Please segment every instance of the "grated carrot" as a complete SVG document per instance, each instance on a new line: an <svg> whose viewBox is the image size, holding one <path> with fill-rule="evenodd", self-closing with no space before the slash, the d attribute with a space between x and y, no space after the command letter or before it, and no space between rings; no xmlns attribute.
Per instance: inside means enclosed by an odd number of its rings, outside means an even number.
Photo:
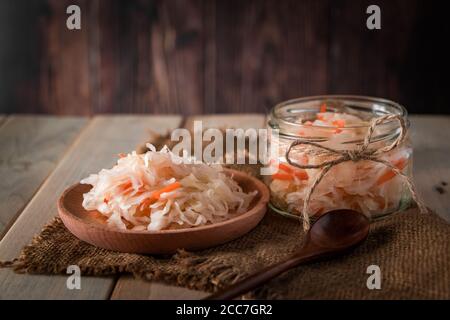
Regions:
<svg viewBox="0 0 450 320"><path fill-rule="evenodd" d="M291 175L290 174L276 173L277 174L273 174L272 177L273 179L278 180L290 181L293 180L294 177Z"/></svg>
<svg viewBox="0 0 450 320"><path fill-rule="evenodd" d="M337 127L339 128L343 128L345 125L345 120L341 119L337 119L337 120L332 121L332 124Z"/></svg>
<svg viewBox="0 0 450 320"><path fill-rule="evenodd" d="M325 103L323 103L320 107L320 113L325 113L327 111L327 107Z"/></svg>
<svg viewBox="0 0 450 320"><path fill-rule="evenodd" d="M170 184L159 190L152 193L151 197L155 199L156 200L158 200L163 193L165 193L173 191L181 187L181 183L180 182L177 182Z"/></svg>
<svg viewBox="0 0 450 320"><path fill-rule="evenodd" d="M132 185L131 181L129 181L124 183L120 185L119 184L119 188L123 191L124 191L130 188Z"/></svg>
<svg viewBox="0 0 450 320"><path fill-rule="evenodd" d="M380 177L377 181L375 186L379 186L384 183L392 179L396 175L394 171L389 169L388 171L381 176ZM402 158L392 164L397 168L397 169L402 170L406 167L407 162L405 158Z"/></svg>
<svg viewBox="0 0 450 320"><path fill-rule="evenodd" d="M292 168L288 165L287 164L279 163L279 169L280 169L286 172L291 174L294 171L293 168Z"/></svg>
<svg viewBox="0 0 450 320"><path fill-rule="evenodd" d="M301 180L308 180L309 178L308 173L304 170L297 170L294 172L294 176Z"/></svg>
<svg viewBox="0 0 450 320"><path fill-rule="evenodd" d="M286 164L280 163L278 167L280 169L286 173L277 173L273 175L272 176L273 179L282 180L293 180L294 178L295 177L301 180L307 180L309 177L306 171L304 170L299 169L295 169L290 166Z"/></svg>
<svg viewBox="0 0 450 320"><path fill-rule="evenodd" d="M149 198L145 199L142 203L141 206L146 206L151 204L159 200L161 195L164 193L170 192L175 190L181 187L181 183L180 182L176 182L171 184L170 184L160 189L155 191L151 194Z"/></svg>
<svg viewBox="0 0 450 320"><path fill-rule="evenodd" d="M143 201L142 202L141 206L141 210L146 207L159 200L159 199L163 193L170 192L175 190L181 187L181 183L177 181L164 187L164 188L154 191L148 198Z"/></svg>

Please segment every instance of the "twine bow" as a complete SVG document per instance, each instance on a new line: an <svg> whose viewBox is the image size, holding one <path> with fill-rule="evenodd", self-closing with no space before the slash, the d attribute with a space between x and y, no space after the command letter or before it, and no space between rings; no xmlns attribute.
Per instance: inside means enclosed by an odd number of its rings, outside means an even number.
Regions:
<svg viewBox="0 0 450 320"><path fill-rule="evenodd" d="M308 211L309 204L311 196L318 185L331 168L343 162L351 161L356 162L362 160L366 160L384 164L387 167L395 174L403 178L411 194L419 209L422 213L427 211L426 207L420 199L410 178L403 173L389 162L378 157L392 150L398 146L404 141L407 129L404 119L398 115L386 115L372 120L362 145L357 150L338 150L321 145L321 144L301 139L295 141L291 144L286 152L286 160L291 165L303 169L322 169L308 189L304 202L302 212L304 229L308 230L310 226ZM290 159L290 153L293 148L300 145L309 145L324 150L326 155L337 155L334 159L325 161L319 164L301 164L294 162ZM372 136L376 127L381 124L391 121L396 119L400 125L400 130L399 134L393 142L387 146L377 149L373 149L369 148Z"/></svg>

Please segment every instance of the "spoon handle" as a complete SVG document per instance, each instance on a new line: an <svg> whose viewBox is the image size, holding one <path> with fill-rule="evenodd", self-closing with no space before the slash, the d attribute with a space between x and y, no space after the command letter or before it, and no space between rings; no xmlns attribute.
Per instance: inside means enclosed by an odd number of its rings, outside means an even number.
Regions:
<svg viewBox="0 0 450 320"><path fill-rule="evenodd" d="M301 263L312 260L315 256L305 252L302 254L297 253L297 254L285 260L267 267L249 276L238 283L234 284L220 292L215 293L205 298L205 300L227 300L232 299L256 288L292 268L295 267Z"/></svg>

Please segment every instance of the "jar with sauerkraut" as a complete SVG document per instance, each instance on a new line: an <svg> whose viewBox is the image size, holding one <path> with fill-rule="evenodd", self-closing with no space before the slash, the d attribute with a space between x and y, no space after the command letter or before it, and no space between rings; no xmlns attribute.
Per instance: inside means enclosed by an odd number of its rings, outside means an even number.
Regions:
<svg viewBox="0 0 450 320"><path fill-rule="evenodd" d="M271 206L274 211L292 217L300 217L304 214L306 198L308 202L307 217L315 218L328 211L338 209L352 209L363 213L372 218L378 218L410 206L411 194L408 185L412 171L412 148L409 142L407 112L401 105L384 99L355 96L317 96L287 101L279 104L272 109L268 123L270 133L270 144L277 149L269 164L274 167L271 175L264 177L271 193ZM374 119L382 118L386 120L374 125ZM288 149L289 162L286 157Z"/></svg>

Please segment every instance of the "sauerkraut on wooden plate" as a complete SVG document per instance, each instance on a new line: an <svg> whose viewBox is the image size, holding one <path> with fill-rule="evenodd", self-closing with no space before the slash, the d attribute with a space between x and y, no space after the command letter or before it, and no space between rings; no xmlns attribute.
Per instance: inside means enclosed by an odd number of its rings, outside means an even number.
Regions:
<svg viewBox="0 0 450 320"><path fill-rule="evenodd" d="M83 207L87 210L96 210L106 217L109 226L121 229L157 231L167 229L187 228L220 222L246 212L257 191L245 193L234 179L226 174L220 164L206 164L197 162L193 159L187 160L172 153L166 146L158 152L153 145L147 144L149 151L143 154L132 153L128 154L121 154L117 164L110 169L105 169L82 180L81 184L88 184L93 186L91 190L83 195Z"/></svg>

